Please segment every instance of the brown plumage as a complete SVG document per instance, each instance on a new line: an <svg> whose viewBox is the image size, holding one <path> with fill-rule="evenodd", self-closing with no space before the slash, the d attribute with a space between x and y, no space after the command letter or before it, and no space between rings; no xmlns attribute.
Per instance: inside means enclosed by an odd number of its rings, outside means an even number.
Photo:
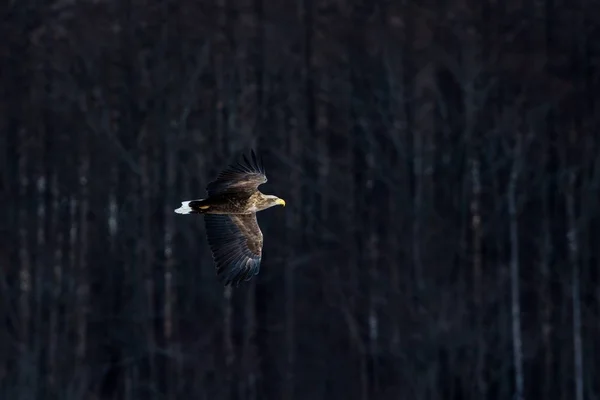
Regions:
<svg viewBox="0 0 600 400"><path fill-rule="evenodd" d="M207 238L216 266L217 277L226 285L233 284L238 285L243 280L247 281L259 272L262 255L263 236L257 221L256 212L278 205L285 205L285 201L276 196L266 195L258 191L258 186L267 182L262 160L257 158L252 150L250 160L245 156L238 162L231 165L220 173L215 180L207 185L208 198L186 201L175 212L181 214L203 214L205 221Z"/></svg>

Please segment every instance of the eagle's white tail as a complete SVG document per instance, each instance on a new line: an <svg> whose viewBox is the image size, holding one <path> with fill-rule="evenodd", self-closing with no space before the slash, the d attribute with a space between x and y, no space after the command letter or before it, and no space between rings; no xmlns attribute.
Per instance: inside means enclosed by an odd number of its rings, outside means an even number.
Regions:
<svg viewBox="0 0 600 400"><path fill-rule="evenodd" d="M209 207L203 207L204 203L203 203L205 199L195 199L197 200L183 201L180 208L173 210L179 214L200 214L204 213L204 209Z"/></svg>
<svg viewBox="0 0 600 400"><path fill-rule="evenodd" d="M193 212L193 210L189 205L191 201L184 201L179 208L174 210L176 212L174 213L183 214L189 214Z"/></svg>
<svg viewBox="0 0 600 400"><path fill-rule="evenodd" d="M178 209L174 209L175 213L182 214L203 214L208 207L209 206L204 206L204 199L196 199L198 200L183 201Z"/></svg>

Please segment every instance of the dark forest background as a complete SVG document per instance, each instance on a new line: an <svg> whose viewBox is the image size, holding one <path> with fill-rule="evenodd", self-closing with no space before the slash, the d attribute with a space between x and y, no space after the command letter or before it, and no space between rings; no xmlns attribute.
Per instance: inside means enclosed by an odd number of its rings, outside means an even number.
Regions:
<svg viewBox="0 0 600 400"><path fill-rule="evenodd" d="M397 1L336 0L265 1L21 0L0 5L0 233L0 399L16 399L258 399L532 399L591 400L600 398L600 98L600 3L589 0L476 0ZM205 196L204 186L237 155L252 148L263 154L269 180L260 190L284 198L288 205L258 214L266 242L260 275L235 290L218 283L200 217L173 214L181 201Z"/></svg>

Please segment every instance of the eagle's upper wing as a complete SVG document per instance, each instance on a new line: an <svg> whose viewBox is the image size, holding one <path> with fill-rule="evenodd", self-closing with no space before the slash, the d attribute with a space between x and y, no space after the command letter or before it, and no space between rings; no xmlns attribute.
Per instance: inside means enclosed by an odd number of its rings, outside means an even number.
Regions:
<svg viewBox="0 0 600 400"><path fill-rule="evenodd" d="M242 160L236 163L232 164L220 173L215 180L209 183L206 189L209 196L226 193L253 191L260 185L267 181L263 164L261 159L258 158L252 150L250 160L244 155Z"/></svg>
<svg viewBox="0 0 600 400"><path fill-rule="evenodd" d="M207 237L216 265L217 275L226 286L233 283L237 286L242 280L248 280L259 273L262 251L263 235L257 222L256 214L204 214Z"/></svg>

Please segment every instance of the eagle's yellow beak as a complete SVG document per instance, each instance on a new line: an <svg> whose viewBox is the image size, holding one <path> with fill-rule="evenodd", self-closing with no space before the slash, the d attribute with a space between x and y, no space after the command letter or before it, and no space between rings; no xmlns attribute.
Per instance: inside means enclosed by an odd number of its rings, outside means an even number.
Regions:
<svg viewBox="0 0 600 400"><path fill-rule="evenodd" d="M285 200L284 200L280 198L279 198L276 200L276 204L281 205L285 207L286 203Z"/></svg>

